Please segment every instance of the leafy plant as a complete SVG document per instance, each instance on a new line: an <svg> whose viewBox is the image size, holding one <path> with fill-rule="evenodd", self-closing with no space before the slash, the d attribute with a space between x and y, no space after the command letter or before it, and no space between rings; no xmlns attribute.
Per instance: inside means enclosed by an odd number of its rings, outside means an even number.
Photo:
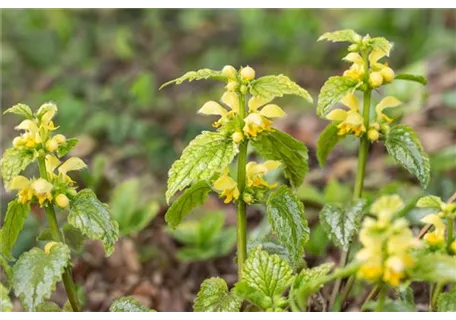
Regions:
<svg viewBox="0 0 456 320"><path fill-rule="evenodd" d="M185 247L179 249L176 256L181 260L187 262L206 260L227 255L234 247L236 240L236 230L232 227L224 228L225 217L222 212L207 212L201 220L191 220L185 221L180 224L174 229L170 228L168 233Z"/></svg>

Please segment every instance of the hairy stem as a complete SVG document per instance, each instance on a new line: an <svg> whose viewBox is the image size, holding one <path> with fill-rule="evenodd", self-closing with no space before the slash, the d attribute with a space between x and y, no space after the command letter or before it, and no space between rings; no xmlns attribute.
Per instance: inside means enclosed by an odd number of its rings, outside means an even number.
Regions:
<svg viewBox="0 0 456 320"><path fill-rule="evenodd" d="M247 257L247 227L246 204L243 198L243 193L245 188L246 180L247 149L249 140L245 139L239 144L239 149L237 170L237 180L240 196L236 203L237 215L237 254L238 276L241 280L244 263ZM245 95L239 92L239 116L242 120L246 117L245 102Z"/></svg>
<svg viewBox="0 0 456 320"><path fill-rule="evenodd" d="M432 297L430 308L430 311L436 311L437 309L438 298L440 294L443 289L444 285L443 283L437 283L433 292Z"/></svg>
<svg viewBox="0 0 456 320"><path fill-rule="evenodd" d="M385 286L382 288L381 288L377 302L376 312L382 312L385 302L387 290L387 287Z"/></svg>
<svg viewBox="0 0 456 320"><path fill-rule="evenodd" d="M67 295L69 301L74 312L80 311L80 307L79 302L72 277L71 266L68 266L63 273L62 278ZM65 243L64 239L62 235L57 221L56 214L54 208L52 204L46 204L44 207L46 215L47 220L51 231L52 237L54 241L59 242ZM48 179L48 177L45 165L45 160L43 156L38 159L39 163L40 176L44 179Z"/></svg>

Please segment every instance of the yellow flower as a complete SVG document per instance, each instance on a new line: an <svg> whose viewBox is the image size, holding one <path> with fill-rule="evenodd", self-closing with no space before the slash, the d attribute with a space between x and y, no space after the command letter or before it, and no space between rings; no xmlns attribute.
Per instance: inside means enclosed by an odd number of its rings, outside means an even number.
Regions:
<svg viewBox="0 0 456 320"><path fill-rule="evenodd" d="M246 165L247 185L249 187L266 187L271 189L276 187L277 183L270 185L264 180L263 176L269 172L276 169L281 165L280 161L269 160L261 164L254 162L250 162Z"/></svg>
<svg viewBox="0 0 456 320"><path fill-rule="evenodd" d="M267 100L255 96L249 99L248 104L250 114L244 119L245 124L243 130L245 134L252 137L256 137L261 131L269 130L273 122L268 119L276 118L280 118L285 116L286 114L280 107L274 104L268 104L271 100Z"/></svg>
<svg viewBox="0 0 456 320"><path fill-rule="evenodd" d="M376 118L378 122L385 122L388 124L394 121L383 113L383 110L389 108L393 108L399 106L402 102L396 98L392 96L388 96L381 100L379 104L377 104L375 108L376 114Z"/></svg>
<svg viewBox="0 0 456 320"><path fill-rule="evenodd" d="M380 87L383 83L383 77L381 73L379 72L371 72L369 76L369 84L374 88Z"/></svg>
<svg viewBox="0 0 456 320"><path fill-rule="evenodd" d="M379 225L383 227L389 225L395 213L396 213L402 208L404 204L401 198L397 195L386 195L388 196L383 196L378 199L372 204L371 208L371 212L377 216Z"/></svg>
<svg viewBox="0 0 456 320"><path fill-rule="evenodd" d="M424 237L424 239L429 245L434 246L439 246L444 244L445 242L445 233L446 227L442 220L438 214L430 214L421 219L422 223L430 224L434 226L434 231L432 232L427 233Z"/></svg>
<svg viewBox="0 0 456 320"><path fill-rule="evenodd" d="M34 120L30 120L28 119L23 121L20 124L14 128L17 130L24 130L25 132L18 138L21 140L16 140L16 145L18 146L23 145L28 148L33 148L40 144L42 141L41 137L39 133L39 129L38 126Z"/></svg>
<svg viewBox="0 0 456 320"><path fill-rule="evenodd" d="M18 198L19 202L24 204L32 200L33 196L33 189L31 188L31 184L30 180L23 176L19 175L13 178L11 182L8 186L8 190L19 190L18 193Z"/></svg>
<svg viewBox="0 0 456 320"><path fill-rule="evenodd" d="M45 165L46 163L46 170L51 179L52 180L56 178L55 169L58 168L59 176L63 177L66 182L71 184L74 182L67 174L68 172L73 171L80 170L86 167L86 165L81 159L76 157L72 157L65 161L62 165L59 159L52 155L47 155Z"/></svg>
<svg viewBox="0 0 456 320"><path fill-rule="evenodd" d="M218 115L222 117L212 125L215 127L219 127L225 122L232 118L234 115L239 113L239 97L237 93L228 91L223 94L221 101L232 110L229 111L218 103L214 101L209 101L204 104L198 111L199 114L210 115Z"/></svg>
<svg viewBox="0 0 456 320"><path fill-rule="evenodd" d="M229 176L229 169L225 168L223 173L218 179L213 182L213 187L220 195L220 197L225 197L224 203L228 203L233 201L233 199L238 199L240 194L236 181Z"/></svg>
<svg viewBox="0 0 456 320"><path fill-rule="evenodd" d="M391 82L394 78L395 74L393 70L391 68L387 67L381 69L380 73L382 74L384 82L387 83Z"/></svg>
<svg viewBox="0 0 456 320"><path fill-rule="evenodd" d="M336 109L331 111L325 118L332 121L342 121L338 126L338 135L343 136L352 133L357 136L359 136L366 131L363 118L359 112L359 101L353 93L344 97L341 102L343 104L349 108L349 111L341 109Z"/></svg>
<svg viewBox="0 0 456 320"><path fill-rule="evenodd" d="M45 103L38 109L37 114L38 114L41 121L41 126L46 130L52 131L56 129L52 120L57 111L57 106L53 103Z"/></svg>
<svg viewBox="0 0 456 320"><path fill-rule="evenodd" d="M353 63L349 70L345 71L343 75L347 77L349 77L356 80L361 80L364 76L365 71L364 62L361 56L357 53L351 52L353 53L350 53L345 57L342 59Z"/></svg>
<svg viewBox="0 0 456 320"><path fill-rule="evenodd" d="M42 206L45 200L47 200L51 201L53 197L52 196L51 191L53 187L53 185L45 179L39 178L31 183L31 188L33 189L34 193L37 198L40 205Z"/></svg>

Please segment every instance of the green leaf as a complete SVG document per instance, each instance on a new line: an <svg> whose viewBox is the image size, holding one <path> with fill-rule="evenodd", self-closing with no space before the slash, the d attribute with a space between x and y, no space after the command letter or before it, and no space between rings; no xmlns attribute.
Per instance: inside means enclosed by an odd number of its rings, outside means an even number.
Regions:
<svg viewBox="0 0 456 320"><path fill-rule="evenodd" d="M9 297L9 292L0 282L0 312L11 312L13 309L13 305Z"/></svg>
<svg viewBox="0 0 456 320"><path fill-rule="evenodd" d="M111 255L114 249L114 243L118 240L119 232L118 224L111 216L106 207L106 205L99 201L93 191L89 189L82 189L70 203L70 208L68 218L68 223L77 228L85 235L91 239L102 241L107 256Z"/></svg>
<svg viewBox="0 0 456 320"><path fill-rule="evenodd" d="M78 139L74 138L70 138L65 141L65 143L61 144L59 144L58 148L56 151L56 153L59 158L64 156L68 153L77 145L78 141Z"/></svg>
<svg viewBox="0 0 456 320"><path fill-rule="evenodd" d="M293 265L297 265L302 259L304 252L304 247L309 238L310 231L306 220L304 216L304 205L294 193L287 186L281 186L271 193L267 202L267 209L268 219L273 231L277 234L280 241L287 249L289 251Z"/></svg>
<svg viewBox="0 0 456 320"><path fill-rule="evenodd" d="M0 270L3 270L4 274L5 274L8 285L11 281L12 277L12 269L7 260L0 254L0 265L1 269Z"/></svg>
<svg viewBox="0 0 456 320"><path fill-rule="evenodd" d="M81 231L73 226L69 224L65 224L62 229L65 241L65 242L70 249L76 253L81 253L84 246L85 238ZM37 238L38 241L54 241L50 228L45 228L40 234Z"/></svg>
<svg viewBox="0 0 456 320"><path fill-rule="evenodd" d="M30 206L27 204L22 204L17 199L9 202L3 225L0 231L0 253L10 260L14 260L11 254L11 251L17 239L19 234L23 227L25 221L30 210Z"/></svg>
<svg viewBox="0 0 456 320"><path fill-rule="evenodd" d="M49 254L38 248L34 248L26 253L22 254L13 268L13 279L12 284L16 295L20 300L23 307L29 311L35 311L36 307L50 297L53 290L55 291L56 283L62 279L62 274L70 259L70 250L64 243L56 243L50 250Z"/></svg>
<svg viewBox="0 0 456 320"><path fill-rule="evenodd" d="M292 293L291 297L296 300L295 302L300 305L302 311L305 307L304 302L307 301L307 298L319 290L324 285L322 284L315 285L315 283L319 283L318 280L328 274L335 264L331 263L326 263L310 269L304 269L296 276L292 286Z"/></svg>
<svg viewBox="0 0 456 320"><path fill-rule="evenodd" d="M186 73L182 76L180 77L165 83L158 89L160 90L169 85L174 83L178 85L184 82L184 81L188 81L190 82L195 80L199 80L212 79L223 81L227 81L227 77L223 76L221 71L219 71L208 69L201 69L197 71L191 71Z"/></svg>
<svg viewBox="0 0 456 320"><path fill-rule="evenodd" d="M55 303L50 301L49 301L41 303L37 306L35 311L38 312L62 312L61 308Z"/></svg>
<svg viewBox="0 0 456 320"><path fill-rule="evenodd" d="M421 198L417 201L416 206L422 208L433 208L439 210L441 210L442 206L446 205L445 204L441 199L441 198L436 196L430 195L432 196L425 196Z"/></svg>
<svg viewBox="0 0 456 320"><path fill-rule="evenodd" d="M9 108L2 113L4 114L11 113L22 116L28 119L33 119L33 113L29 106L20 103L15 105L14 106Z"/></svg>
<svg viewBox="0 0 456 320"><path fill-rule="evenodd" d="M208 193L212 190L210 186L206 181L199 181L186 190L171 206L166 213L165 220L170 227L174 228L181 223L183 218L188 214L195 208L202 205L206 201Z"/></svg>
<svg viewBox="0 0 456 320"><path fill-rule="evenodd" d="M418 256L417 261L415 268L411 271L411 276L413 280L445 283L456 282L456 257L452 257L444 254L435 253L433 254L422 254Z"/></svg>
<svg viewBox="0 0 456 320"><path fill-rule="evenodd" d="M291 267L281 258L277 255L272 255L262 250L261 246L251 250L245 263L241 280L235 286L234 292L239 296L250 301L252 303L265 310L272 307L280 307L283 302L283 294L292 281L293 277Z"/></svg>
<svg viewBox="0 0 456 320"><path fill-rule="evenodd" d="M195 312L239 312L242 305L242 298L238 297L234 293L229 291L226 282L222 279L217 277L207 279L203 282L194 303L193 308Z"/></svg>
<svg viewBox="0 0 456 320"><path fill-rule="evenodd" d="M19 149L15 148L7 148L1 160L1 174L4 181L5 187L7 187L11 181L13 177L17 176L23 170L31 163L36 159L34 152L28 149L23 148Z"/></svg>
<svg viewBox="0 0 456 320"><path fill-rule="evenodd" d="M439 295L438 304L438 311L441 312L456 312L456 287L453 287L450 291L446 293L442 293Z"/></svg>
<svg viewBox="0 0 456 320"><path fill-rule="evenodd" d="M341 30L337 31L324 33L317 41L326 40L334 42L350 42L354 43L360 40L361 36L357 34L354 30L348 29L344 29L346 30Z"/></svg>
<svg viewBox="0 0 456 320"><path fill-rule="evenodd" d="M171 197L177 192L184 189L194 181L199 181L208 179L215 173L220 171L230 164L235 156L238 152L238 148L236 144L232 139L217 132L211 132L205 131L192 141L184 150L180 158L172 166L169 172L168 185L166 193L166 199L168 203Z"/></svg>
<svg viewBox="0 0 456 320"><path fill-rule="evenodd" d="M330 152L331 152L341 139L342 137L337 134L338 130L337 126L338 124L333 122L326 127L320 135L317 141L317 157L320 167L324 167L328 156Z"/></svg>
<svg viewBox="0 0 456 320"><path fill-rule="evenodd" d="M371 39L370 39L369 43L372 48L375 49L382 51L387 57L388 57L393 46L393 44L383 37L376 37Z"/></svg>
<svg viewBox="0 0 456 320"><path fill-rule="evenodd" d="M426 85L427 83L427 82L426 78L420 75L407 74L403 73L402 74L398 74L393 78L396 80L403 80L417 82L423 85Z"/></svg>
<svg viewBox="0 0 456 320"><path fill-rule="evenodd" d="M322 209L320 213L320 223L328 235L335 245L342 249L348 249L353 235L359 230L359 226L363 211L366 205L366 201L364 199L360 199L347 208L343 209L337 206L330 204L326 204Z"/></svg>
<svg viewBox="0 0 456 320"><path fill-rule="evenodd" d="M382 312L415 312L417 311L415 305L401 300L395 300L387 299L384 303L383 307L382 308ZM376 311L378 303L378 301L370 301L363 307L363 311L367 310Z"/></svg>
<svg viewBox="0 0 456 320"><path fill-rule="evenodd" d="M416 176L424 188L426 188L430 179L430 163L428 155L424 151L421 143L415 132L409 127L405 125L397 125L392 127L386 137L385 145L389 154L400 164L412 174Z"/></svg>
<svg viewBox="0 0 456 320"><path fill-rule="evenodd" d="M328 79L324 84L321 90L318 98L317 113L318 117L324 118L328 114L331 107L338 102L347 95L353 92L363 83L359 81L348 77L338 76L333 76Z"/></svg>
<svg viewBox="0 0 456 320"><path fill-rule="evenodd" d="M266 100L271 100L277 97L281 97L284 95L296 95L306 99L310 103L314 102L312 98L308 92L286 76L281 74L279 75L274 75L261 77L255 80L251 83L250 92L253 96L259 97Z"/></svg>
<svg viewBox="0 0 456 320"><path fill-rule="evenodd" d="M126 296L128 297L122 297L118 299L115 300L112 304L109 310L111 312L151 312L156 311L151 309L150 309L142 305L134 298L130 296Z"/></svg>
<svg viewBox="0 0 456 320"><path fill-rule="evenodd" d="M261 132L255 140L252 140L253 145L263 158L270 160L276 160L281 161L285 175L293 187L297 188L304 182L304 178L308 171L308 152L306 147L302 142L295 139L289 135L278 130Z"/></svg>

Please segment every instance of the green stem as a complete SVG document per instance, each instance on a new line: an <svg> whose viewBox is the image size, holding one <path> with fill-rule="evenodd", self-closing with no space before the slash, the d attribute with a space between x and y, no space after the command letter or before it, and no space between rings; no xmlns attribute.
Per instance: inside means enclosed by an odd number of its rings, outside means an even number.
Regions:
<svg viewBox="0 0 456 320"><path fill-rule="evenodd" d="M67 267L62 276L62 278L64 285L68 298L73 310L77 312L80 311L79 301L78 300L77 295L72 277L71 266ZM59 242L65 243L65 242L60 230L53 205L51 204L46 204L44 207L46 215L47 220L51 231L52 237L54 241ZM44 179L48 179L45 163L44 157L41 157L38 159L39 163L40 176Z"/></svg>
<svg viewBox="0 0 456 320"><path fill-rule="evenodd" d="M240 196L236 203L237 215L237 253L238 275L239 279L241 279L245 261L247 258L247 227L246 204L243 198L243 193L245 188L246 180L247 149L248 145L247 139L244 139L239 146L237 180ZM239 117L243 120L246 114L245 105L245 95L239 92Z"/></svg>
<svg viewBox="0 0 456 320"><path fill-rule="evenodd" d="M384 307L387 290L387 287L385 286L382 288L381 288L377 302L376 312L382 312Z"/></svg>
<svg viewBox="0 0 456 320"><path fill-rule="evenodd" d="M440 294L443 289L444 285L443 283L437 283L435 287L434 291L432 295L432 298L430 307L430 311L435 311L437 310L437 306L438 300Z"/></svg>

